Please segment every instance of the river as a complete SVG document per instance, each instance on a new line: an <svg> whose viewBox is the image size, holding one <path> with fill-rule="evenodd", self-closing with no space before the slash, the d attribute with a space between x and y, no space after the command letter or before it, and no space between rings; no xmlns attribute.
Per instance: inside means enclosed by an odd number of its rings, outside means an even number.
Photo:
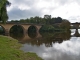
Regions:
<svg viewBox="0 0 80 60"><path fill-rule="evenodd" d="M44 33L38 34L40 33L36 34L32 34L28 35L29 34L22 35L18 34L20 35L16 34L17 35L11 35L12 37L18 39L19 40L19 44L20 43L23 45L20 49L24 51L25 52L34 52L35 53L40 57L45 60L80 60L80 37L78 36L73 36L73 33L74 35L76 30L75 29L71 29L71 34L70 32L60 33L61 32L55 33L46 33L42 34ZM78 31L80 34L80 29Z"/></svg>

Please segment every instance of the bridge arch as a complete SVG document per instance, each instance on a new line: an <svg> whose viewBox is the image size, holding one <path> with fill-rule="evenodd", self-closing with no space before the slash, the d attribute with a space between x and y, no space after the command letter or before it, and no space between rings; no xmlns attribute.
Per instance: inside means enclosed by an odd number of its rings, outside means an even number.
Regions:
<svg viewBox="0 0 80 60"><path fill-rule="evenodd" d="M14 25L10 28L9 33L13 31L15 31L14 34L18 29L18 32L20 32L24 33L24 27L21 25L16 24Z"/></svg>
<svg viewBox="0 0 80 60"><path fill-rule="evenodd" d="M41 28L41 25L29 24L25 24L15 23L11 23L1 24L0 22L0 26L2 26L3 27L5 31L5 35L9 35L10 32L9 32L11 28L15 25L18 25L22 27L24 34L27 33L28 33L28 29L32 26L34 26L34 28L35 28L37 33L39 33L39 29Z"/></svg>
<svg viewBox="0 0 80 60"><path fill-rule="evenodd" d="M5 35L5 33L6 29L1 25L0 26L0 30L3 30L2 34ZM0 33L1 33L1 32L0 31Z"/></svg>
<svg viewBox="0 0 80 60"><path fill-rule="evenodd" d="M29 25L27 32L28 32L28 36L32 38L35 38L36 37L38 33L37 34L38 29L35 25L31 25L30 27Z"/></svg>
<svg viewBox="0 0 80 60"><path fill-rule="evenodd" d="M31 29L35 29L37 33L38 28L34 25L30 25L32 26L29 26L27 31L29 31Z"/></svg>

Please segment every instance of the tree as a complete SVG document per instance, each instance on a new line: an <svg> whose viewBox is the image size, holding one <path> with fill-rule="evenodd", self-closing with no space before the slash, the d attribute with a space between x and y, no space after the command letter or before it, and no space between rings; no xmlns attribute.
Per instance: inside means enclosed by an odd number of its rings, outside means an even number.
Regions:
<svg viewBox="0 0 80 60"><path fill-rule="evenodd" d="M50 24L54 24L55 22L55 18L53 18L50 20Z"/></svg>
<svg viewBox="0 0 80 60"><path fill-rule="evenodd" d="M68 20L64 19L63 19L62 23L60 25L61 28L68 30L71 28L70 23Z"/></svg>
<svg viewBox="0 0 80 60"><path fill-rule="evenodd" d="M61 23L62 22L62 18L61 17L57 17L57 23Z"/></svg>
<svg viewBox="0 0 80 60"><path fill-rule="evenodd" d="M58 18L54 18L48 19L50 24L61 23L62 22L62 18L60 17L56 17Z"/></svg>
<svg viewBox="0 0 80 60"><path fill-rule="evenodd" d="M54 23L61 23L62 22L62 18L60 17L58 17L53 20L55 20Z"/></svg>
<svg viewBox="0 0 80 60"><path fill-rule="evenodd" d="M12 4L8 1L6 0L1 0L0 3L0 21L4 22L2 23L6 23L6 22L8 19L7 11L6 6L10 6Z"/></svg>
<svg viewBox="0 0 80 60"><path fill-rule="evenodd" d="M51 16L52 15L44 15L44 18L46 22L44 23L49 24L50 24Z"/></svg>

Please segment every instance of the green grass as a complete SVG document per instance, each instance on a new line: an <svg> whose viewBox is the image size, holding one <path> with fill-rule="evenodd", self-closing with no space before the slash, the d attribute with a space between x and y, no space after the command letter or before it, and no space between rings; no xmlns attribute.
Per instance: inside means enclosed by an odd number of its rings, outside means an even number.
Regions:
<svg viewBox="0 0 80 60"><path fill-rule="evenodd" d="M21 46L22 45L18 43L18 41L10 37L2 36L0 36L0 60L43 60L34 53L30 53L30 52L25 53L19 49Z"/></svg>

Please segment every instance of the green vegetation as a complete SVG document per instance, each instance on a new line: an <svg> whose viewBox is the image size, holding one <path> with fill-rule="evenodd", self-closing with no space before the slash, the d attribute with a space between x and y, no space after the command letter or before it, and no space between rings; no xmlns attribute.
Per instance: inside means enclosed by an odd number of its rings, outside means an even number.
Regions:
<svg viewBox="0 0 80 60"><path fill-rule="evenodd" d="M40 32L52 32L57 31L57 32L62 30L66 30L66 31L70 29L71 27L70 26L70 22L68 20L64 19L63 19L60 17L52 17L51 19L51 15L44 15L44 18L38 17L39 16L31 17L26 19L14 20L9 21L12 23L17 23L15 22L21 23L25 23L38 24L42 24L43 25L41 29L40 28Z"/></svg>
<svg viewBox="0 0 80 60"><path fill-rule="evenodd" d="M40 28L40 32L54 32L54 27L51 25L43 25L41 29Z"/></svg>
<svg viewBox="0 0 80 60"><path fill-rule="evenodd" d="M22 51L18 49L21 47L21 43L20 45L17 40L14 40L14 39L10 37L5 37L7 36L3 37L5 36L0 36L0 60L43 60L34 53L30 53L30 52L25 53Z"/></svg>
<svg viewBox="0 0 80 60"><path fill-rule="evenodd" d="M0 22L6 23L6 22L8 19L7 11L6 6L9 6L11 3L9 1L5 0L0 0Z"/></svg>
<svg viewBox="0 0 80 60"><path fill-rule="evenodd" d="M15 22L16 24L16 22L21 23L27 23L40 24L50 24L61 23L63 19L60 17L55 17L51 18L51 15L44 15L44 18L38 16L32 17L26 19L14 20L9 21L11 22Z"/></svg>
<svg viewBox="0 0 80 60"><path fill-rule="evenodd" d="M61 28L65 30L69 30L71 28L70 23L69 21L64 19L60 25Z"/></svg>

